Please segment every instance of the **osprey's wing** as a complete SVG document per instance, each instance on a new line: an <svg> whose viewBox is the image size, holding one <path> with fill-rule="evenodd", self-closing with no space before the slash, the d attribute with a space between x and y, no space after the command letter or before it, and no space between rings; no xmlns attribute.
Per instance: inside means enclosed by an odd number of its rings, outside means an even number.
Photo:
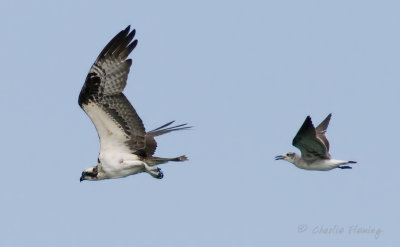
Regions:
<svg viewBox="0 0 400 247"><path fill-rule="evenodd" d="M330 147L329 142L326 136L325 135L326 132L331 118L332 114L329 114L316 128L316 134L318 138L322 140L327 149L328 153Z"/></svg>
<svg viewBox="0 0 400 247"><path fill-rule="evenodd" d="M185 126L188 124L182 124L170 127L167 126L169 126L176 121L172 121L162 126L150 131L146 133L146 137L145 139L146 143L146 147L145 151L147 156L152 156L154 153L157 147L157 143L154 137L168 133L174 131L182 130L191 128L191 126Z"/></svg>
<svg viewBox="0 0 400 247"><path fill-rule="evenodd" d="M100 139L101 151L110 148L132 153L145 148L145 129L141 120L132 106L122 92L125 87L132 60L126 58L137 45L137 40L132 41L135 34L135 30L130 31L130 25L127 28L116 35L106 46L102 51L91 68L80 93L78 102L81 107L87 114L95 125Z"/></svg>
<svg viewBox="0 0 400 247"><path fill-rule="evenodd" d="M308 115L306 119L293 140L292 144L301 150L301 155L304 160L308 162L316 161L314 160L318 159L330 159L330 156L325 145L316 135L316 131L309 116Z"/></svg>

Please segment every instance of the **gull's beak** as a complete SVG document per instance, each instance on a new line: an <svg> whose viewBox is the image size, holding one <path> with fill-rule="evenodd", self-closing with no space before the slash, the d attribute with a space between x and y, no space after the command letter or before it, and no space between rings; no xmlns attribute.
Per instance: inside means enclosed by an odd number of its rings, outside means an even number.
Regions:
<svg viewBox="0 0 400 247"><path fill-rule="evenodd" d="M285 156L281 155L279 155L275 157L275 160L280 160L285 159Z"/></svg>

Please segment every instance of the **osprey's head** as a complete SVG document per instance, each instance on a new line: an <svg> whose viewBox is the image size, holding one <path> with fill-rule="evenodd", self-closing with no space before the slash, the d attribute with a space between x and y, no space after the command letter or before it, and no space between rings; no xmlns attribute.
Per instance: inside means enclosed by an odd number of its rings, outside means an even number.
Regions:
<svg viewBox="0 0 400 247"><path fill-rule="evenodd" d="M84 180L98 180L98 166L93 166L95 167L91 167L83 171L81 176L80 178L80 182L82 182Z"/></svg>
<svg viewBox="0 0 400 247"><path fill-rule="evenodd" d="M289 162L294 164L295 160L296 153L293 152L289 152L283 155L279 155L275 157L275 160L285 160Z"/></svg>

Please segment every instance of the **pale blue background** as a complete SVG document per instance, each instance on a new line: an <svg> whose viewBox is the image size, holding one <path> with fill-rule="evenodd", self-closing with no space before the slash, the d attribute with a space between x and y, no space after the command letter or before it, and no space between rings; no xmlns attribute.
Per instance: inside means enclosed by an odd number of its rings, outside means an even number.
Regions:
<svg viewBox="0 0 400 247"><path fill-rule="evenodd" d="M400 3L396 1L168 1L2 1L0 11L1 86L0 109L1 113L0 246L278 246L396 246L400 241L399 159L400 25ZM163 165L164 179L156 180L145 173L118 180L79 183L80 172L96 163L99 145L95 128L77 104L78 95L88 71L100 51L113 36L130 24L137 29L138 46L132 54L133 65L125 92L149 130L172 120L196 126L193 130L170 134L159 138L157 155L169 157L185 154L190 158L189 162ZM325 172L303 171L284 161L273 161L275 155L298 150L291 146L292 139L309 113L317 125L331 111L333 116L328 132L333 158L357 160L354 169ZM376 240L373 234L348 234L347 229L353 225L366 228L378 228L383 231ZM312 233L316 226L328 227L344 227L344 233ZM309 228L304 232L298 233L298 226L305 224Z"/></svg>

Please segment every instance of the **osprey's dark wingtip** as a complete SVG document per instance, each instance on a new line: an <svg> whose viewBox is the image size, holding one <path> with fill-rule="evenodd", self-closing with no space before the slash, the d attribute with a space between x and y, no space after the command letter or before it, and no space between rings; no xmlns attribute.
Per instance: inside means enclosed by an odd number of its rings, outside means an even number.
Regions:
<svg viewBox="0 0 400 247"><path fill-rule="evenodd" d="M131 26L132 25L128 25L122 32L126 34L132 33L132 36L135 36L136 33L136 29L132 29L130 32Z"/></svg>

